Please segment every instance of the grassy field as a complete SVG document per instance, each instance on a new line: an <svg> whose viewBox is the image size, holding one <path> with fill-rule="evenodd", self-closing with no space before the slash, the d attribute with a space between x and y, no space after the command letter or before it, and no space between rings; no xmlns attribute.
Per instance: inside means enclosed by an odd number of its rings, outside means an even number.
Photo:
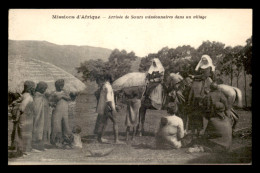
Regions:
<svg viewBox="0 0 260 173"><path fill-rule="evenodd" d="M49 149L46 151L39 153L31 153L29 155L18 158L9 158L9 164L45 164L49 165L56 164L116 164L208 164L212 164L216 163L220 164L233 163L231 164L250 163L251 161L251 147L252 149L251 137L245 137L238 135L234 138L231 152L223 154L203 153L186 153L187 148L182 148L178 150L158 150L150 147L154 141L154 134L157 130L160 118L165 115L165 111L148 110L147 113L145 127L147 133L142 137L137 137L134 142L133 140L126 145L113 145L113 136L112 123L109 121L105 138L111 141L111 144L100 144L96 142L96 139L93 133L94 126L97 115L95 112L96 102L94 95L84 93L77 98L76 111L75 116L70 118L70 126L76 125L80 125L82 129L81 135L83 144L83 149ZM252 118L251 112L239 110L240 120L237 129L245 128L246 127L251 128ZM120 116L119 117L119 136L120 140L125 141L125 108L122 108L119 112ZM104 149L108 149L113 147L113 152L106 156L102 157L90 157L88 150ZM12 124L8 121L8 125L9 138L12 128Z"/></svg>

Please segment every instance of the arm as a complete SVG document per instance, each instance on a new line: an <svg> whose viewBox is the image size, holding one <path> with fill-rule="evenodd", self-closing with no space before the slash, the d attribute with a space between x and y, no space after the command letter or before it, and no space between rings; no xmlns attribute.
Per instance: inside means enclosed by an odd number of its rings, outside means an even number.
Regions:
<svg viewBox="0 0 260 173"><path fill-rule="evenodd" d="M30 97L27 97L23 98L23 99L19 107L19 110L23 113L26 107L31 100Z"/></svg>
<svg viewBox="0 0 260 173"><path fill-rule="evenodd" d="M178 139L180 139L184 137L184 127L182 119L181 118L178 126L178 128L177 126L178 130L177 135Z"/></svg>
<svg viewBox="0 0 260 173"><path fill-rule="evenodd" d="M71 99L69 95L69 94L64 91L63 92L61 96L61 98L67 101L71 101Z"/></svg>
<svg viewBox="0 0 260 173"><path fill-rule="evenodd" d="M17 119L13 120L17 122L19 119L22 113L23 114L25 110L25 109L30 102L31 101L30 97L23 97L22 101L20 105L16 114L16 118Z"/></svg>
<svg viewBox="0 0 260 173"><path fill-rule="evenodd" d="M200 74L194 75L195 80L196 79L200 79L204 80L211 76L211 67L201 70L200 68L199 73Z"/></svg>
<svg viewBox="0 0 260 173"><path fill-rule="evenodd" d="M225 110L231 109L230 108L230 107L228 103L227 99L224 94L221 93L220 102L222 102L224 104L225 108Z"/></svg>

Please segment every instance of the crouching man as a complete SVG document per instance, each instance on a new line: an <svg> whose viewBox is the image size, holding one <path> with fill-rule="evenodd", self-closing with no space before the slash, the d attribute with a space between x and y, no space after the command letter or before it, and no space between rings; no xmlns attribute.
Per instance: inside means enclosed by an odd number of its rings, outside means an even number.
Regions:
<svg viewBox="0 0 260 173"><path fill-rule="evenodd" d="M161 118L160 125L159 129L156 135L156 139L155 144L156 144L156 148L165 149L176 149L181 148L182 144L181 145L181 140L184 136L184 128L182 119L180 117L176 116L176 114L178 110L176 104L172 103L169 103L167 107L167 110L168 116L164 117Z"/></svg>

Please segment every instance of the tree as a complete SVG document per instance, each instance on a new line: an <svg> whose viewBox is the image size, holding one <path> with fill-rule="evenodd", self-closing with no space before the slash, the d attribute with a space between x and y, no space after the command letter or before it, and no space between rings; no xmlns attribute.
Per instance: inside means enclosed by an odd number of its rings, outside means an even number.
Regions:
<svg viewBox="0 0 260 173"><path fill-rule="evenodd" d="M232 86L233 84L234 74L237 78L237 85L238 87L238 82L240 74L242 70L242 53L243 47L241 46L236 46L233 48L229 46L230 47L226 47L224 51L224 55L222 61L219 62L219 66L221 73L222 74L231 76L230 77L230 85Z"/></svg>
<svg viewBox="0 0 260 173"><path fill-rule="evenodd" d="M101 76L106 72L109 70L107 64L109 63L102 61L104 60L99 59L97 60L89 60L82 63L81 63L80 67L78 67L76 68L78 73L82 73L83 82L84 81L88 81L86 80L93 81L94 81Z"/></svg>
<svg viewBox="0 0 260 173"><path fill-rule="evenodd" d="M152 59L154 58L158 58L158 54L147 54L149 55L141 59L140 65L139 66L139 70L140 72L144 72L148 71L148 70L152 63Z"/></svg>
<svg viewBox="0 0 260 173"><path fill-rule="evenodd" d="M152 59L155 58L159 58L159 59L164 67L166 73L170 73L174 72L174 73L178 72L182 73L186 73L191 71L191 65L194 60L194 57L197 57L197 53L196 49L188 45L183 45L185 46L178 46L176 49L165 47L158 51L158 53L154 54L150 54L147 56L141 59L141 62L139 67L139 71L143 72L148 71L148 70L151 65Z"/></svg>
<svg viewBox="0 0 260 173"><path fill-rule="evenodd" d="M251 65L252 57L252 35L250 38L246 40L246 44L247 43L245 47L244 48L243 53L244 57L243 60L243 64L245 68L245 70L247 74L251 74L252 76L252 69Z"/></svg>
<svg viewBox="0 0 260 173"><path fill-rule="evenodd" d="M101 77L106 73L110 73L113 77L113 79L116 79L130 72L131 64L132 61L136 60L137 57L134 52L127 53L125 50L119 51L118 49L114 49L116 50L113 50L109 57L107 62L105 62L99 59L97 60L89 60L82 63L81 63L80 67L76 68L78 72L78 73L82 73L82 77L84 81L94 81Z"/></svg>
<svg viewBox="0 0 260 173"><path fill-rule="evenodd" d="M205 54L209 55L211 57L213 62L216 67L216 69L219 69L221 65L220 63L223 59L223 57L225 50L225 44L221 43L222 42L217 42L213 41L213 42L208 41L204 41L197 49L199 56L200 57Z"/></svg>
<svg viewBox="0 0 260 173"><path fill-rule="evenodd" d="M247 95L246 93L247 89L246 85L247 86L246 74L251 74L252 76L252 69L251 65L252 57L252 35L250 38L246 40L246 44L247 43L243 50L243 57L242 62L244 67L244 71L245 85L244 89L245 93L245 102L247 108Z"/></svg>
<svg viewBox="0 0 260 173"><path fill-rule="evenodd" d="M108 64L107 64L114 79L116 79L130 72L132 61L134 61L138 58L137 57L134 52L127 53L125 50L120 51L117 49L115 49L111 54L108 60Z"/></svg>

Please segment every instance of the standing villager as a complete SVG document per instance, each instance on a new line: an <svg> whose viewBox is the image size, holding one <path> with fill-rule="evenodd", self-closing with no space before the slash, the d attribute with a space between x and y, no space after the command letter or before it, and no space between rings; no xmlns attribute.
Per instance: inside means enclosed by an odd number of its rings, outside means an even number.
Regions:
<svg viewBox="0 0 260 173"><path fill-rule="evenodd" d="M205 99L205 103L206 109L209 112L206 116L208 123L205 133L206 136L209 141L214 144L213 149L217 147L224 150L228 150L230 147L232 143L232 117L228 114L225 113L230 110L230 108L227 99L224 94L220 91L218 90L218 86L216 83L212 83L210 87L211 91Z"/></svg>
<svg viewBox="0 0 260 173"><path fill-rule="evenodd" d="M112 77L110 74L106 74L104 77L104 84L100 93L100 96L97 109L97 113L101 115L101 123L99 127L98 134L98 141L101 143L107 142L107 140L103 138L107 124L108 119L110 119L112 121L113 125L114 136L114 140L116 144L125 144L119 140L118 135L118 129L117 114L114 97L114 93L111 85L112 81Z"/></svg>
<svg viewBox="0 0 260 173"><path fill-rule="evenodd" d="M38 150L45 150L44 146L45 144L48 145L50 141L49 136L50 135L49 122L50 113L49 108L49 103L47 99L44 94L48 86L47 83L43 82L39 82L36 87L35 91L34 102L34 109L35 111L33 121L33 131L32 135L33 147L34 148Z"/></svg>
<svg viewBox="0 0 260 173"><path fill-rule="evenodd" d="M203 122L202 111L201 107L202 105L202 101L206 94L209 93L210 89L210 85L215 78L214 71L215 71L215 67L212 62L212 59L207 55L203 55L200 60L195 69L195 75L190 75L190 76L193 80L193 82L190 89L188 99L188 105L191 106L189 119L191 120L189 124L194 134L197 129L197 135L199 136L201 132L201 131L204 127Z"/></svg>
<svg viewBox="0 0 260 173"><path fill-rule="evenodd" d="M160 125L159 129L156 135L156 148L173 148L177 149L181 147L182 146L181 141L181 140L184 136L184 127L182 119L180 117L176 116L176 114L178 111L178 109L176 103L169 103L167 107L167 110L168 116L164 117L161 118Z"/></svg>
<svg viewBox="0 0 260 173"><path fill-rule="evenodd" d="M17 122L17 136L16 134L17 140L17 154L18 156L22 156L24 154L28 154L27 152L33 151L32 150L31 144L32 140L33 118L34 112L33 102L33 98L35 87L35 83L32 81L25 81L24 85L24 89L22 93L22 101L17 112L17 113L15 121Z"/></svg>
<svg viewBox="0 0 260 173"><path fill-rule="evenodd" d="M96 90L94 94L95 96L97 101L96 112L97 110L98 104L100 96L100 92L101 92L104 81L103 82L103 77L99 76L96 80L96 82L98 86L97 92ZM94 130L94 134L97 135L98 133L98 129L101 123L101 119L102 115L100 114L98 114L95 125Z"/></svg>
<svg viewBox="0 0 260 173"><path fill-rule="evenodd" d="M8 95L10 94L12 98L12 102L10 102L8 103L9 111L11 115L11 118L13 123L13 127L11 135L11 146L8 148L11 150L15 150L16 146L15 147L16 143L15 140L17 139L15 138L17 131L16 131L17 129L17 123L16 119L17 113L19 110L20 104L22 101L22 95L19 93L8 93Z"/></svg>
<svg viewBox="0 0 260 173"><path fill-rule="evenodd" d="M63 80L65 79L60 79L55 82L56 91L53 94L52 92L51 105L54 107L51 120L51 129L50 142L57 147L63 147L62 143L64 138L69 138L67 137L71 135L70 127L69 129L68 114L68 102L71 98L67 92L63 90L65 81Z"/></svg>
<svg viewBox="0 0 260 173"><path fill-rule="evenodd" d="M228 103L228 102L225 96L222 92L218 90L218 86L216 83L212 83L210 87L211 89L210 93L206 96L203 102L204 102L204 107L206 111L205 116L208 122L205 131L203 138L193 141L194 146L188 149L191 151L194 152L200 152L201 150L201 146L203 151L220 152L224 152L229 150L232 143L232 120L231 118L228 114L224 113L230 109Z"/></svg>
<svg viewBox="0 0 260 173"><path fill-rule="evenodd" d="M126 141L130 140L129 139L129 135L130 129L132 127L133 129L132 140L134 139L136 132L136 128L139 123L139 110L141 106L141 99L138 98L138 91L134 90L130 96L128 96L127 105L127 110L125 124L127 128L126 129Z"/></svg>

